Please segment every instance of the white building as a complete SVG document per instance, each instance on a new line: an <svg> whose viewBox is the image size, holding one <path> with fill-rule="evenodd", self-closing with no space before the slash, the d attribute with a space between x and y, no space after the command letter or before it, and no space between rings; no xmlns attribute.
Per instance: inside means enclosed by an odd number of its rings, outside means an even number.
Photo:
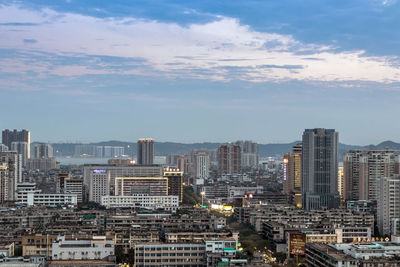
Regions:
<svg viewBox="0 0 400 267"><path fill-rule="evenodd" d="M77 195L73 194L42 194L35 190L36 191L28 192L24 193L19 196L21 200L20 199L19 204L30 206L46 206L69 205L77 205Z"/></svg>
<svg viewBox="0 0 400 267"><path fill-rule="evenodd" d="M89 177L89 201L98 202L96 203L101 203L101 197L103 196L110 195L110 173L108 170L102 169L95 169L90 172Z"/></svg>
<svg viewBox="0 0 400 267"><path fill-rule="evenodd" d="M195 163L195 184L198 185L203 185L205 180L207 180L209 176L210 168L210 158L209 154L205 151L198 151L194 153Z"/></svg>
<svg viewBox="0 0 400 267"><path fill-rule="evenodd" d="M108 208L116 208L121 207L134 208L155 209L163 209L172 211L176 211L179 206L179 197L174 195L164 196L151 196L147 194L136 194L129 196L103 196L101 202L102 205Z"/></svg>
<svg viewBox="0 0 400 267"><path fill-rule="evenodd" d="M377 184L377 223L379 231L381 235L390 235L391 233L392 223L393 219L400 218L400 175L389 178L385 177L378 179Z"/></svg>
<svg viewBox="0 0 400 267"><path fill-rule="evenodd" d="M110 238L103 236L96 236L85 238L74 238L73 236L69 237L63 236L59 236L56 241L52 245L52 260L65 260L69 261L76 260L97 260L104 259L110 256L114 255L114 240Z"/></svg>
<svg viewBox="0 0 400 267"><path fill-rule="evenodd" d="M77 195L77 202L80 203L83 201L84 189L83 178L69 178L64 180L64 193L67 194L73 194Z"/></svg>

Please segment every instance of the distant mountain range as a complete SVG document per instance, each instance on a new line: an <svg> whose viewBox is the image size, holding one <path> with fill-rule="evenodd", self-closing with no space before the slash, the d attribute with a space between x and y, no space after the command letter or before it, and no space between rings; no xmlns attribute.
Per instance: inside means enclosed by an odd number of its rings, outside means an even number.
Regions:
<svg viewBox="0 0 400 267"><path fill-rule="evenodd" d="M155 142L155 156L164 156L170 154L188 154L191 150L202 149L217 149L219 145L224 143L195 143L189 144L170 142ZM300 141L290 143L270 144L259 144L259 151L260 157L267 157L280 155L280 156L287 152L291 152L292 147ZM339 153L340 157L346 152L352 149L386 149L386 148L400 151L400 143L396 143L391 141L385 141L379 144L363 146L350 145L339 143ZM130 155L136 155L136 142L110 141L104 141L106 142L91 143L88 145L105 146L120 146L125 148L125 154ZM54 152L56 156L73 156L75 152L75 145L83 145L78 143L53 143Z"/></svg>

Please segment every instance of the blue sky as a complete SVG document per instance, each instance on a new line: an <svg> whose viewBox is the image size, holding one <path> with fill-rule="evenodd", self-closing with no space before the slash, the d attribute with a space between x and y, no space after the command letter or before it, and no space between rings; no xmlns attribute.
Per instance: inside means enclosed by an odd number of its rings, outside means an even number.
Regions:
<svg viewBox="0 0 400 267"><path fill-rule="evenodd" d="M0 96L1 128L25 128L31 130L33 141L78 141L85 142L115 139L133 141L140 137L152 137L160 141L200 142L207 141L225 142L240 139L251 139L261 143L291 142L299 139L304 128L324 127L338 130L341 142L355 144L370 144L390 139L400 143L398 116L400 97L400 4L395 0L346 0L326 1L322 0L238 1L76 1L5 1L0 2Z"/></svg>

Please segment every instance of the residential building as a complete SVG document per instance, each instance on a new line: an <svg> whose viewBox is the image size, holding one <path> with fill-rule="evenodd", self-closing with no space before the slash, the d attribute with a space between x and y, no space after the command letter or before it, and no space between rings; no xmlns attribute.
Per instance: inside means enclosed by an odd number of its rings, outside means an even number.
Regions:
<svg viewBox="0 0 400 267"><path fill-rule="evenodd" d="M359 200L377 200L377 180L381 177L392 177L395 173L395 153L391 150L351 150L343 155L344 177L344 192L345 200L350 200L354 201Z"/></svg>
<svg viewBox="0 0 400 267"><path fill-rule="evenodd" d="M259 153L258 144L254 142L250 141L239 141L235 142L235 144L240 146L241 152L241 167L245 169L256 169L258 168L259 160Z"/></svg>
<svg viewBox="0 0 400 267"><path fill-rule="evenodd" d="M54 157L50 157L52 158L32 158L27 160L26 169L29 170L34 170L47 171L55 169L59 169L59 165Z"/></svg>
<svg viewBox="0 0 400 267"><path fill-rule="evenodd" d="M137 243L135 246L135 266L138 267L151 266L149 265L158 266L189 266L196 267L205 266L206 262L206 258L205 245L197 243L186 243L180 244L174 243L170 244L164 243Z"/></svg>
<svg viewBox="0 0 400 267"><path fill-rule="evenodd" d="M379 231L380 235L388 235L392 234L393 220L400 218L400 174L392 177L383 177L378 179L377 184L377 224Z"/></svg>
<svg viewBox="0 0 400 267"><path fill-rule="evenodd" d="M41 143L39 144L35 144L34 147L34 156L36 159L45 158L52 158L53 156L53 146L52 148L51 144L45 143Z"/></svg>
<svg viewBox="0 0 400 267"><path fill-rule="evenodd" d="M64 193L67 194L75 194L77 197L77 203L79 203L83 202L84 195L84 189L83 178L69 178L64 180Z"/></svg>
<svg viewBox="0 0 400 267"><path fill-rule="evenodd" d="M8 184L7 195L7 200L15 200L16 198L16 191L17 185L18 183L22 183L22 156L16 152L14 151L9 151L7 152L0 152L0 165L4 167L7 167L7 172L4 168L3 171L3 176L8 175L8 179L7 184ZM3 180L5 183L4 179Z"/></svg>
<svg viewBox="0 0 400 267"><path fill-rule="evenodd" d="M315 128L317 129L306 129L303 134L302 151L302 207L307 210L326 208L330 209L338 207L340 200L337 188L338 172L338 133L331 129Z"/></svg>
<svg viewBox="0 0 400 267"><path fill-rule="evenodd" d="M205 181L209 178L210 168L211 165L210 156L207 151L202 150L193 152L195 175L195 184L198 185L203 185Z"/></svg>
<svg viewBox="0 0 400 267"><path fill-rule="evenodd" d="M13 141L11 144L11 151L15 151L19 154L21 154L22 164L22 166L26 166L28 158L28 144L27 142L19 141Z"/></svg>
<svg viewBox="0 0 400 267"><path fill-rule="evenodd" d="M94 169L92 170L91 170L88 176L89 176L89 201L98 202L96 203L101 203L101 197L103 196L110 195L110 185L111 181L110 176L110 171L109 171L105 169Z"/></svg>
<svg viewBox="0 0 400 267"><path fill-rule="evenodd" d="M9 180L9 174L8 165L4 163L0 165L0 203L2 203L8 200L9 200L9 184L8 186Z"/></svg>
<svg viewBox="0 0 400 267"><path fill-rule="evenodd" d="M228 174L240 173L241 171L241 149L239 145L231 144L226 144L228 145L223 145L219 146L218 151L218 171L220 175L223 174Z"/></svg>
<svg viewBox="0 0 400 267"><path fill-rule="evenodd" d="M137 140L137 164L140 165L153 165L154 159L154 139L148 138L142 138Z"/></svg>
<svg viewBox="0 0 400 267"><path fill-rule="evenodd" d="M27 150L26 155L27 153L27 158L30 158L30 132L24 129L20 131L15 130L11 131L7 129L2 131L2 144L6 145L7 146L9 150L13 150L11 146L12 142L26 142L27 144Z"/></svg>
<svg viewBox="0 0 400 267"><path fill-rule="evenodd" d="M52 254L52 243L56 240L57 236L55 235L48 235L36 234L34 235L26 235L22 236L22 256L26 257L33 256L41 256L46 258L49 259Z"/></svg>

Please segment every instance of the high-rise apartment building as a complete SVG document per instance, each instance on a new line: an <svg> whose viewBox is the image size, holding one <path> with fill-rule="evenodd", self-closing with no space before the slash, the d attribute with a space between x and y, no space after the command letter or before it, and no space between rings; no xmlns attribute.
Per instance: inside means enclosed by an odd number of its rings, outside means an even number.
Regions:
<svg viewBox="0 0 400 267"><path fill-rule="evenodd" d="M283 159L283 178L284 180L283 185L284 193L289 195L293 195L293 199L296 206L301 207L301 201L302 179L302 144L298 144L293 147L292 152L286 153Z"/></svg>
<svg viewBox="0 0 400 267"><path fill-rule="evenodd" d="M22 162L22 166L24 166L24 168L27 164L28 156L28 143L26 142L19 141L15 141L11 143L11 151L15 151L19 154L21 154Z"/></svg>
<svg viewBox="0 0 400 267"><path fill-rule="evenodd" d="M12 142L26 142L27 144L27 158L30 158L30 132L24 129L20 131L15 130L11 131L7 129L2 131L2 144L6 145L10 151Z"/></svg>
<svg viewBox="0 0 400 267"><path fill-rule="evenodd" d="M196 185L203 185L205 181L209 178L210 168L211 164L210 157L207 151L201 150L193 152L193 157L194 165L193 163L194 172L194 176L195 180L194 181Z"/></svg>
<svg viewBox="0 0 400 267"><path fill-rule="evenodd" d="M8 165L3 163L3 164L0 165L0 203L2 203L8 200L9 199L8 192L9 192L8 185L9 180Z"/></svg>
<svg viewBox="0 0 400 267"><path fill-rule="evenodd" d="M226 144L228 145L223 145L219 146L218 151L218 171L220 175L223 174L231 174L240 173L241 171L241 149L239 145L231 144Z"/></svg>
<svg viewBox="0 0 400 267"><path fill-rule="evenodd" d="M259 153L258 144L254 142L250 141L238 141L234 143L238 145L239 145L241 149L241 167L244 168L250 168L254 169L258 168L259 160Z"/></svg>
<svg viewBox="0 0 400 267"><path fill-rule="evenodd" d="M49 158L53 157L53 148L51 145L51 144L46 143L43 143L39 144L35 144L34 149L34 156L36 159L45 158Z"/></svg>
<svg viewBox="0 0 400 267"><path fill-rule="evenodd" d="M22 183L22 156L16 152L14 151L10 151L8 152L0 152L0 165L3 166L7 167L8 178L7 185L7 196L8 200L15 200L16 198L16 193L17 183Z"/></svg>
<svg viewBox="0 0 400 267"><path fill-rule="evenodd" d="M148 138L142 138L137 140L137 164L140 165L152 165L154 161L154 139Z"/></svg>
<svg viewBox="0 0 400 267"><path fill-rule="evenodd" d="M395 173L395 153L391 150L350 150L349 152L345 153L343 158L344 176L344 185L345 187L344 192L345 200L377 200L377 180L381 177L392 177Z"/></svg>
<svg viewBox="0 0 400 267"><path fill-rule="evenodd" d="M392 229L394 220L398 220L400 217L400 176L398 175L391 177L382 177L377 180L377 223L380 236L394 234Z"/></svg>
<svg viewBox="0 0 400 267"><path fill-rule="evenodd" d="M77 195L77 203L79 203L83 202L84 193L84 189L83 178L69 178L64 180L64 193L67 194L73 194Z"/></svg>
<svg viewBox="0 0 400 267"><path fill-rule="evenodd" d="M101 203L101 200L102 196L110 195L110 173L108 170L102 169L95 169L90 172L89 177L89 201L98 202L96 203Z"/></svg>
<svg viewBox="0 0 400 267"><path fill-rule="evenodd" d="M303 208L309 210L323 208L327 208L329 209L338 207L340 201L337 188L338 172L338 133L333 129L315 128L317 129L306 129L303 134L302 141L302 195Z"/></svg>

